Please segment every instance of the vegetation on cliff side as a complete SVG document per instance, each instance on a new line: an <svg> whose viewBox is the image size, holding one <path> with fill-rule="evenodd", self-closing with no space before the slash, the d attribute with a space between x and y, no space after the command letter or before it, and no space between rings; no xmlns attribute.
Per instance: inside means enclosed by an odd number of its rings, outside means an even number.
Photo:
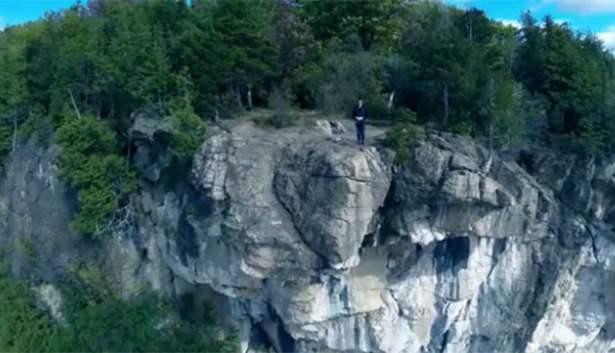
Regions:
<svg viewBox="0 0 615 353"><path fill-rule="evenodd" d="M538 143L595 155L612 150L615 132L615 59L591 33L579 33L547 16L541 22L528 13L522 14L520 30L492 20L477 8L460 9L432 2L392 0L351 2L299 0L167 1L114 1L90 0L58 13L49 13L39 21L7 28L0 33L0 154L7 155L23 133L54 135L64 150L61 159L66 178L79 190L80 211L76 224L79 230L90 234L104 225L134 187L130 170L132 112L146 106L171 118L175 136L169 147L178 161L189 164L191 155L205 137L204 121L231 118L244 110L271 105L274 125L283 127L291 121L290 106L345 114L358 95L366 96L371 118L390 121L398 127L388 135L401 154L406 153L411 130L399 127L407 122L395 121L396 112L407 111L415 118L413 123L473 136L494 148ZM73 136L96 125L109 130L99 151L81 151L83 139Z"/></svg>
<svg viewBox="0 0 615 353"><path fill-rule="evenodd" d="M188 322L177 317L171 305L151 296L126 301L111 297L102 297L95 301L86 300L83 293L72 291L62 307L63 323L55 322L48 312L44 311L33 293L24 283L1 276L0 281L0 351L5 352L189 352L234 353L237 348L236 338L232 335L222 335L211 317L203 317L197 322Z"/></svg>
<svg viewBox="0 0 615 353"><path fill-rule="evenodd" d="M77 196L79 205L79 210L74 221L75 229L82 233L97 236L102 235L111 230L105 228L118 208L127 202L128 195L135 190L136 184L134 175L126 162L119 153L118 142L114 132L104 122L89 116L64 120L57 132L57 141L62 149L59 160L61 173L78 192Z"/></svg>

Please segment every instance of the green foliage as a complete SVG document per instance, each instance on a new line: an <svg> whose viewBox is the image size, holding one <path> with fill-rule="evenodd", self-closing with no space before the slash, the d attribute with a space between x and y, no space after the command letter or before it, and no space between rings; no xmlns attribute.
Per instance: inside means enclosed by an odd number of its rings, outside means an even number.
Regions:
<svg viewBox="0 0 615 353"><path fill-rule="evenodd" d="M280 81L289 80L291 81L296 80L306 65L312 65L319 61L322 51L322 44L316 40L305 18L298 13L291 2L280 1L276 3L273 14L272 25L273 41L277 44L278 60L278 71L277 75Z"/></svg>
<svg viewBox="0 0 615 353"><path fill-rule="evenodd" d="M512 30L489 20L482 11L474 9L463 11L432 3L418 3L407 20L397 54L389 59L386 66L386 76L389 89L396 92L398 104L408 107L416 112L419 120L425 122L436 122L443 128L479 136L489 135L492 126L497 119L496 115L514 117L511 90L513 83L510 70L515 38Z"/></svg>
<svg viewBox="0 0 615 353"><path fill-rule="evenodd" d="M42 108L39 106L35 106L30 110L28 118L19 128L18 134L20 138L33 138L36 142L42 146L48 146L54 130L53 123L48 117L44 115Z"/></svg>
<svg viewBox="0 0 615 353"><path fill-rule="evenodd" d="M172 314L170 306L163 303L154 297L150 296L127 302L116 298L106 299L99 303L84 306L69 314L69 320L73 329L64 331L57 341L56 346L57 351L124 352L232 352L236 350L235 338L231 336L222 339L215 336L216 330L209 322L198 324L190 324L182 321L176 316Z"/></svg>
<svg viewBox="0 0 615 353"><path fill-rule="evenodd" d="M416 114L408 109L403 108L399 109L396 109L393 113L394 126L387 132L386 141L387 145L395 151L396 162L403 163L409 159L412 145L419 136L420 132L419 128L416 125Z"/></svg>
<svg viewBox="0 0 615 353"><path fill-rule="evenodd" d="M202 102L208 102L219 109L229 109L219 106L224 95L231 94L235 97L234 102L239 107L243 106L242 95L250 86L254 93L274 76L276 71L278 51L273 41L271 24L274 12L273 2L262 0L212 1L206 0L195 3L188 31L181 40L189 46L181 49L185 64L194 79L197 93L197 111L211 113L211 107L201 107Z"/></svg>
<svg viewBox="0 0 615 353"><path fill-rule="evenodd" d="M344 111L348 111L355 104L358 97L362 96L366 101L369 108L380 100L381 76L379 69L380 59L372 53L360 51L358 52L337 52L328 57L320 70L316 71L310 81L310 86L319 108L328 113Z"/></svg>
<svg viewBox="0 0 615 353"><path fill-rule="evenodd" d="M172 105L169 118L173 133L171 144L171 151L180 164L189 164L194 154L205 139L207 133L205 124L195 113L189 101L185 100L177 100Z"/></svg>
<svg viewBox="0 0 615 353"><path fill-rule="evenodd" d="M275 61L276 52L272 39L267 32L267 23L271 21L272 15L272 9L271 2L259 0L238 0L234 1L214 1L212 25L217 36L223 44L220 49L225 60L216 64L218 68L217 74L221 76L222 81L235 84L252 82L272 72L272 65Z"/></svg>
<svg viewBox="0 0 615 353"><path fill-rule="evenodd" d="M579 143L581 147L582 151L590 155L596 155L606 147L606 143L608 135L605 130L601 129L599 121L596 120L591 117L586 117L580 121L581 126L581 130L579 138Z"/></svg>
<svg viewBox="0 0 615 353"><path fill-rule="evenodd" d="M7 155L11 150L11 141L13 133L11 128L9 124L4 124L0 123L0 157L3 157Z"/></svg>
<svg viewBox="0 0 615 353"><path fill-rule="evenodd" d="M535 104L524 89L519 84L512 86L502 87L497 94L504 97L495 97L496 100L500 99L505 101L495 107L490 107L491 118L489 136L490 140L489 143L491 147L506 148L520 145L527 141L528 135L528 121L533 120L538 121L541 113L534 104Z"/></svg>
<svg viewBox="0 0 615 353"><path fill-rule="evenodd" d="M0 33L0 93L0 136L0 158L4 157L10 152L16 125L22 123L25 119L25 108L27 96L26 83L24 68L25 56L25 44L36 32L37 28L34 25L29 28L12 28Z"/></svg>
<svg viewBox="0 0 615 353"><path fill-rule="evenodd" d="M453 133L466 136L471 137L475 135L474 127L471 123L470 121L465 120L461 120L450 126L450 131Z"/></svg>
<svg viewBox="0 0 615 353"><path fill-rule="evenodd" d="M38 253L31 237L23 236L16 239L15 248L28 262L34 263L38 257Z"/></svg>
<svg viewBox="0 0 615 353"><path fill-rule="evenodd" d="M595 152L613 148L615 97L615 59L595 36L578 33L548 17L541 24L528 13L523 14L521 31L491 20L480 10L454 8L437 2L391 0L369 1L275 1L271 0L197 1L93 1L56 13L48 13L43 20L0 31L0 140L0 158L11 150L16 126L25 135L45 139L70 116L94 116L115 132L116 147L127 148L132 112L146 106L171 117L176 134L170 147L177 160L186 161L205 133L196 116L230 118L251 101L256 106L295 104L305 108L318 108L330 113L347 112L360 94L366 98L372 118L389 118L385 95L395 92L395 106L407 108L417 113L417 121L487 140L490 146L507 146L523 140L534 143L555 140L546 137L566 135ZM117 206L118 193L83 186L83 201L99 198L102 206L87 209L93 220L102 218ZM284 109L276 109L275 125L284 125ZM80 221L80 228L95 229L92 222ZM119 164L106 159L96 169ZM288 85L282 101L276 88Z"/></svg>
<svg viewBox="0 0 615 353"><path fill-rule="evenodd" d="M271 122L274 127L279 128L285 127L291 125L293 122L293 116L291 113L291 106L290 102L289 91L287 87L284 86L273 90L269 98L269 105L273 113L271 117Z"/></svg>
<svg viewBox="0 0 615 353"><path fill-rule="evenodd" d="M363 49L370 50L374 44L389 45L396 39L399 31L400 19L406 9L403 5L403 1L399 0L363 1L331 1L305 0L302 3L303 14L312 28L317 38L326 41L336 38L343 39L353 34L358 35Z"/></svg>
<svg viewBox="0 0 615 353"><path fill-rule="evenodd" d="M85 117L81 119L67 119L58 130L57 140L62 149L60 158L61 173L78 192L79 211L74 221L75 228L80 232L90 235L99 236L103 234L110 219L129 195L136 187L134 175L123 158L118 154L117 141L114 133L102 122L91 117Z"/></svg>
<svg viewBox="0 0 615 353"><path fill-rule="evenodd" d="M65 289L69 295L71 299L69 304L70 310L76 310L80 307L91 305L95 305L109 298L115 297L114 293L115 288L111 279L103 270L105 268L99 259L89 264L77 263L73 263L69 268L70 275L73 280Z"/></svg>
<svg viewBox="0 0 615 353"><path fill-rule="evenodd" d="M32 292L22 283L3 276L0 279L0 351L6 352L176 352L232 353L237 350L236 338L232 335L222 337L211 317L202 317L198 322L190 323L183 321L173 313L172 307L153 296L147 296L127 301L111 297L107 297L97 302L83 301L81 295L78 291L67 297L63 307L63 313L68 322L66 326L58 326L36 306Z"/></svg>
<svg viewBox="0 0 615 353"><path fill-rule="evenodd" d="M1 276L0 279L0 351L5 352L50 352L54 351L54 341L57 335L57 331L44 314L37 309L34 305L34 299L32 294L25 285L14 280Z"/></svg>
<svg viewBox="0 0 615 353"><path fill-rule="evenodd" d="M521 43L519 49L519 58L515 63L515 76L529 92L541 98L545 103L548 128L551 133L572 136L584 151L593 154L597 153L609 143L609 122L612 109L608 102L613 99L613 91L608 88L613 86L615 63L613 56L605 50L601 42L591 35L582 36L572 31L567 24L557 24L552 18L547 16L542 27L528 12L522 16L523 23Z"/></svg>

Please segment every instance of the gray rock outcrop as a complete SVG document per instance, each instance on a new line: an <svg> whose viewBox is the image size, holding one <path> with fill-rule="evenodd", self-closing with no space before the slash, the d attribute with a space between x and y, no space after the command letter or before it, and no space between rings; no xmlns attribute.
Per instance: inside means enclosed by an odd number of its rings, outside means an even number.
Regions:
<svg viewBox="0 0 615 353"><path fill-rule="evenodd" d="M155 111L147 109L135 111L130 118L133 122L130 133L131 143L135 150L132 160L133 165L140 173L143 178L151 182L157 182L160 178L162 171L171 165L171 156L167 149L172 137L172 128L169 121Z"/></svg>
<svg viewBox="0 0 615 353"><path fill-rule="evenodd" d="M81 237L72 230L71 223L76 204L76 197L59 177L58 168L54 161L57 151L54 146L44 150L33 143L28 143L21 146L12 154L7 162L8 167L0 185L0 247L2 263L8 266L15 275L38 278L50 281L56 279L61 270L67 268L71 260L79 253L87 254L90 250Z"/></svg>
<svg viewBox="0 0 615 353"><path fill-rule="evenodd" d="M538 151L522 152L516 160L493 155L469 139L446 134L430 134L414 148L409 161L395 166L392 152L382 147L357 147L346 134L339 140L322 129L291 128L270 132L244 122L228 131L215 131L196 154L190 176L170 189L148 185L134 199L134 220L128 231L119 232L105 243L104 253L125 297L148 287L172 296L193 295L214 302L225 321L239 329L243 352L267 349L275 352L448 353L608 353L615 351L615 300L611 292L615 287L615 163ZM52 235L19 222L21 216L45 218L47 198L58 204L60 195L43 184L52 177L55 190L67 191L52 168L29 151L27 168L14 161L2 185L2 241L16 238L29 226L34 234ZM54 222L40 225L57 233L69 221L72 210L69 201ZM43 189L38 197L22 196L20 190ZM40 165L42 178L23 178ZM53 151L46 151L43 159L52 159Z"/></svg>

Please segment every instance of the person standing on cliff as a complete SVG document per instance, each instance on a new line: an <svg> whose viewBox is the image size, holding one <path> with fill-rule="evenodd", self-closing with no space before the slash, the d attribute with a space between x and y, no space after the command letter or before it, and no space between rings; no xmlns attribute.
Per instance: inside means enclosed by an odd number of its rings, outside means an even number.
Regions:
<svg viewBox="0 0 615 353"><path fill-rule="evenodd" d="M355 122L357 137L357 143L360 145L364 145L365 141L365 126L368 115L367 109L362 98L358 97L357 103L354 107L352 111L352 118Z"/></svg>

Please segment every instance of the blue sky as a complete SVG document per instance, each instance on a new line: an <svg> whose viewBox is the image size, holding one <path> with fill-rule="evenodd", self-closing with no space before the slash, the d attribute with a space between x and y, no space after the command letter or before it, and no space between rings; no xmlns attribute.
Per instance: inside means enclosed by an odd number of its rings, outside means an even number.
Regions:
<svg viewBox="0 0 615 353"><path fill-rule="evenodd" d="M9 25L17 24L37 19L44 15L45 11L55 11L67 8L76 2L75 0L0 0L0 28Z"/></svg>
<svg viewBox="0 0 615 353"><path fill-rule="evenodd" d="M469 7L476 7L485 11L490 17L513 25L518 24L519 15L524 11L530 10L539 20L550 13L556 21L567 22L576 30L595 33L603 40L608 48L615 51L615 0L444 0L446 2L462 8Z"/></svg>
<svg viewBox="0 0 615 353"><path fill-rule="evenodd" d="M514 24L522 11L530 10L540 19L547 14L551 14L557 21L566 21L575 29L583 31L590 31L597 34L609 48L615 51L615 0L444 0L445 2L461 7L469 7L473 6L482 9L492 18ZM22 23L39 18L47 11L54 11L70 7L76 0L0 0L0 29L7 25Z"/></svg>

